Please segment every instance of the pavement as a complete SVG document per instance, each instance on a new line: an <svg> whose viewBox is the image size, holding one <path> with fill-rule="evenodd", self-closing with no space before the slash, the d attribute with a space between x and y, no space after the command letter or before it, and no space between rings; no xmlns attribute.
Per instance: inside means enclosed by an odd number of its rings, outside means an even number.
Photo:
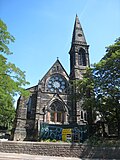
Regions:
<svg viewBox="0 0 120 160"><path fill-rule="evenodd" d="M0 160L103 160L103 159L99 159L100 158L95 159L83 158L84 159L72 157L62 157L48 156L35 155L25 154L11 153L6 153L0 152ZM109 160L113 160L114 159L110 159ZM109 159L104 159L105 160L107 160ZM115 158L114 160L116 160Z"/></svg>
<svg viewBox="0 0 120 160"><path fill-rule="evenodd" d="M0 160L83 160L79 158L69 157L60 157L48 156L34 155L24 154L10 153L6 153L0 152Z"/></svg>

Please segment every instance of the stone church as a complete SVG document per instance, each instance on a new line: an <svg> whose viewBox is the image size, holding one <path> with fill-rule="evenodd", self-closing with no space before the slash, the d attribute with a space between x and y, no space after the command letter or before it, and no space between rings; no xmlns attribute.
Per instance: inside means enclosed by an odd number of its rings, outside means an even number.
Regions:
<svg viewBox="0 0 120 160"><path fill-rule="evenodd" d="M59 60L57 59L50 69L48 70L41 80L39 80L38 84L34 86L26 89L30 91L30 97L27 99L23 98L25 97L20 96L17 103L16 115L14 127L14 133L13 140L22 140L37 139L38 135L38 132L40 128L40 123L44 123L56 125L71 125L77 124L80 125L86 125L87 121L86 116L87 113L81 107L81 101L75 100L77 99L72 97L75 95L75 89L72 88L71 85L72 80L80 79L82 78L82 74L86 71L86 66L87 68L90 64L89 59L89 46L86 41L82 27L79 20L78 16L76 15L73 32L72 39L72 41L69 53L70 57L70 74L68 74Z"/></svg>

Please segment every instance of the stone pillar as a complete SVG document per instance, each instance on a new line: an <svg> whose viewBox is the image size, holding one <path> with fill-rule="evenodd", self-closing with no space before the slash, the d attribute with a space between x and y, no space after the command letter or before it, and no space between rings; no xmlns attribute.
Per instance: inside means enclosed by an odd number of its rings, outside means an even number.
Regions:
<svg viewBox="0 0 120 160"><path fill-rule="evenodd" d="M49 123L50 123L50 112L47 112L46 118L46 122Z"/></svg>
<svg viewBox="0 0 120 160"><path fill-rule="evenodd" d="M57 112L55 112L54 114L55 124L57 121Z"/></svg>
<svg viewBox="0 0 120 160"><path fill-rule="evenodd" d="M64 123L67 123L68 121L67 112L65 112L64 115Z"/></svg>

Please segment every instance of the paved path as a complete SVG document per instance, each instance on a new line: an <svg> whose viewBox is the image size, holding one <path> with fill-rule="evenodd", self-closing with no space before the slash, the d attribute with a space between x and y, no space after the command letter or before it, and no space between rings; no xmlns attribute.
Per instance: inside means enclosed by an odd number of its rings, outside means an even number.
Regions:
<svg viewBox="0 0 120 160"><path fill-rule="evenodd" d="M6 153L0 152L0 160L102 160L104 159L100 159L96 158L98 159L85 158L81 159L82 158L67 157L61 157L47 156L36 155L24 154L10 153ZM103 160L107 160L109 159L105 159Z"/></svg>
<svg viewBox="0 0 120 160"><path fill-rule="evenodd" d="M69 157L71 158L67 157L60 157L46 156L35 155L23 154L10 153L6 153L0 152L0 160L83 160L79 158Z"/></svg>

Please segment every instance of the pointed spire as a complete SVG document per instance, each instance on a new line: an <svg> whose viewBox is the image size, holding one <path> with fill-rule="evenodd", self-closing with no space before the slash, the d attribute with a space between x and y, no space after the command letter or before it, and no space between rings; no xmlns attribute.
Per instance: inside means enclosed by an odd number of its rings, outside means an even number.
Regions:
<svg viewBox="0 0 120 160"><path fill-rule="evenodd" d="M76 13L76 15L74 27L72 40L72 44L75 43L87 44L85 37L83 32L82 27L81 25L78 17Z"/></svg>

